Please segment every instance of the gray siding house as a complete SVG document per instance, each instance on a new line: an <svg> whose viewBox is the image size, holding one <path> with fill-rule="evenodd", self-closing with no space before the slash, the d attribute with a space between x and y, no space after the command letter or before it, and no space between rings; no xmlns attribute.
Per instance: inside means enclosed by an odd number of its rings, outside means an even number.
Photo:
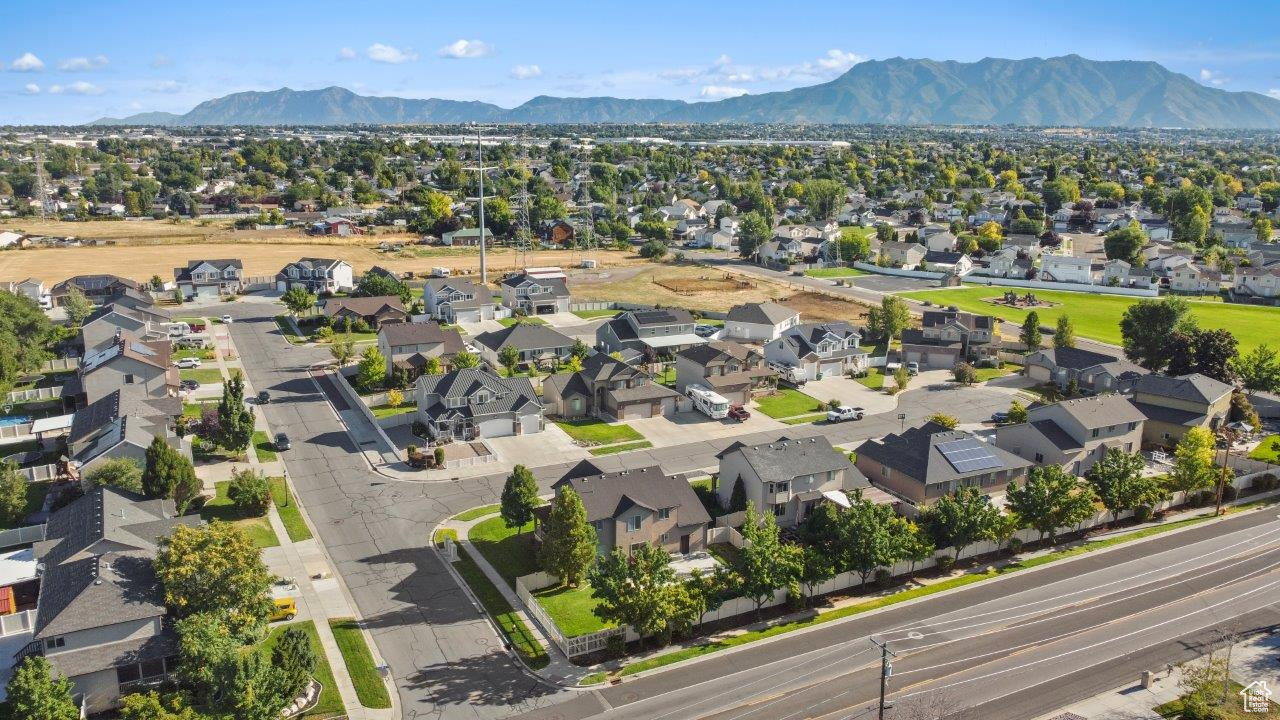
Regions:
<svg viewBox="0 0 1280 720"><path fill-rule="evenodd" d="M425 375L418 378L415 387L418 420L425 424L432 439L471 440L484 437L500 437L541 432L543 428L543 407L528 377L500 378L483 369L463 369L440 375Z"/></svg>
<svg viewBox="0 0 1280 720"><path fill-rule="evenodd" d="M728 508L736 484L742 480L747 500L762 513L773 514L779 526L790 527L802 523L820 502L833 502L849 508L848 492L869 488L869 483L843 452L834 449L825 437L818 436L797 440L783 438L775 442L749 446L735 443L719 454L719 477L717 492L721 505Z"/></svg>
<svg viewBox="0 0 1280 720"><path fill-rule="evenodd" d="M1078 476L1084 476L1108 449L1116 448L1130 454L1140 449L1145 418L1126 398L1116 393L1087 398L1075 399L1029 409L1027 422L999 427L996 436L997 446L1037 465L1058 465Z"/></svg>

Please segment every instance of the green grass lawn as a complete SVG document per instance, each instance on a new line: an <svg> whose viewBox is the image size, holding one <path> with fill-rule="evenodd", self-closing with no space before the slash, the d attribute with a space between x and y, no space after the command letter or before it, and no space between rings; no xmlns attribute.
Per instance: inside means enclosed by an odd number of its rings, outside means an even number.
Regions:
<svg viewBox="0 0 1280 720"><path fill-rule="evenodd" d="M1023 366L1013 363L1005 363L1003 368L976 368L977 381L980 383L1021 372Z"/></svg>
<svg viewBox="0 0 1280 720"><path fill-rule="evenodd" d="M260 430L255 430L252 437L252 442L257 458L260 463L273 462L278 459L273 440L269 437L266 431Z"/></svg>
<svg viewBox="0 0 1280 720"><path fill-rule="evenodd" d="M290 322L288 317L283 315L275 316L275 321L277 326L286 340L292 344L302 344L308 342L308 337L297 333L294 328L294 324Z"/></svg>
<svg viewBox="0 0 1280 720"><path fill-rule="evenodd" d="M371 407L370 410L375 418L386 418L414 412L418 409L415 403L402 403L401 405L394 407L385 404Z"/></svg>
<svg viewBox="0 0 1280 720"><path fill-rule="evenodd" d="M1125 309L1142 298L1074 292L1035 290L1036 298L1057 304L1053 307L1036 309L1042 325L1054 326L1059 316L1066 314L1072 319L1077 335L1119 345L1122 341L1118 324ZM1203 329L1229 329L1239 342L1239 350L1242 354L1273 337L1280 322L1280 309L1256 306L1190 301L1191 313ZM902 296L918 300L930 300L936 305L957 305L961 310L1000 317L1011 322L1020 323L1030 311L984 302L984 298L1000 297L1006 288L981 286L942 290L900 293Z"/></svg>
<svg viewBox="0 0 1280 720"><path fill-rule="evenodd" d="M783 419L779 422L789 425L793 425L806 424L820 421L826 418L826 413L814 413L791 417Z"/></svg>
<svg viewBox="0 0 1280 720"><path fill-rule="evenodd" d="M1228 679L1227 701L1215 708L1217 714L1212 716L1221 720L1248 720L1252 719L1263 720L1280 718L1280 712L1276 703L1272 701L1270 711L1265 713L1257 712L1244 712L1240 694L1244 686L1232 679ZM1183 716L1185 695L1178 698L1152 708L1153 712L1164 718L1179 718Z"/></svg>
<svg viewBox="0 0 1280 720"><path fill-rule="evenodd" d="M879 390L883 389L886 375L878 368L872 368L868 370L867 375L863 377L856 377L855 380L866 387L875 390Z"/></svg>
<svg viewBox="0 0 1280 720"><path fill-rule="evenodd" d="M180 380L194 380L202 385L221 383L223 382L223 378L219 369L215 367L208 368L202 367L203 368L185 369L180 370Z"/></svg>
<svg viewBox="0 0 1280 720"><path fill-rule="evenodd" d="M198 403L183 403L182 410L182 420L198 420L202 415L202 411L205 406L216 407L218 403L213 401Z"/></svg>
<svg viewBox="0 0 1280 720"><path fill-rule="evenodd" d="M776 394L763 395L757 398L759 411L775 419L813 413L819 410L819 401L812 397L795 389L785 388L780 388Z"/></svg>
<svg viewBox="0 0 1280 720"><path fill-rule="evenodd" d="M350 618L329 619L329 624L361 704L369 708L391 708L391 702L386 686L378 671L371 652L361 630L354 619Z"/></svg>
<svg viewBox="0 0 1280 720"><path fill-rule="evenodd" d="M462 522L466 522L497 513L501 507L499 504L493 504L472 508L456 515L452 519Z"/></svg>
<svg viewBox="0 0 1280 720"><path fill-rule="evenodd" d="M1247 456L1252 459L1275 464L1280 464L1280 435L1273 435L1263 439L1261 443Z"/></svg>
<svg viewBox="0 0 1280 720"><path fill-rule="evenodd" d="M860 269L849 267L830 267L828 268L815 268L804 271L806 276L818 278L832 278L855 277L869 274L868 272Z"/></svg>
<svg viewBox="0 0 1280 720"><path fill-rule="evenodd" d="M677 372L674 366L669 366L653 376L653 382L670 387L674 387L676 382Z"/></svg>
<svg viewBox="0 0 1280 720"><path fill-rule="evenodd" d="M509 585L514 588L514 578L535 572L539 570L534 552L532 532L534 526L531 522L522 528L522 534L517 535L516 529L507 528L500 515L476 524L469 532L468 539Z"/></svg>
<svg viewBox="0 0 1280 720"><path fill-rule="evenodd" d="M249 537L256 547L262 548L279 546L279 542L266 516L252 517L245 517L238 512L227 497L227 492L231 481L220 481L215 484L216 495L203 506L200 511L201 518L208 522L215 520L225 521L240 527Z"/></svg>
<svg viewBox="0 0 1280 720"><path fill-rule="evenodd" d="M504 597L470 556L464 548L458 547L459 560L454 566L478 600L494 620L508 640L526 664L535 669L539 669L548 665L550 661L545 649L532 634L528 627L514 610ZM474 543L474 529L472 539Z"/></svg>
<svg viewBox="0 0 1280 720"><path fill-rule="evenodd" d="M607 309L605 310L586 310L572 311L572 313L585 320L589 320L603 318L610 318L614 317L622 311Z"/></svg>
<svg viewBox="0 0 1280 720"><path fill-rule="evenodd" d="M652 442L645 440L623 443L619 444L599 447L589 449L589 453L594 456L601 456L614 454L652 447Z"/></svg>
<svg viewBox="0 0 1280 720"><path fill-rule="evenodd" d="M504 327L510 327L517 324L544 325L548 324L544 320L535 316L527 316L525 317L513 317L503 318L496 320Z"/></svg>
<svg viewBox="0 0 1280 720"><path fill-rule="evenodd" d="M593 610L600 602L592 596L590 585L584 581L576 589L566 586L549 588L533 593L563 634L567 637L575 637L614 627L613 623L606 623L594 615Z"/></svg>
<svg viewBox="0 0 1280 720"><path fill-rule="evenodd" d="M272 500L288 535L290 540L295 543L312 538L312 534L303 517L296 501L289 489L283 477L271 477L270 481Z"/></svg>
<svg viewBox="0 0 1280 720"><path fill-rule="evenodd" d="M202 360L209 360L211 361L216 359L216 354L214 350L210 348L201 349L189 348L185 348L174 351L170 357L174 360L178 360L188 358L196 358Z"/></svg>
<svg viewBox="0 0 1280 720"><path fill-rule="evenodd" d="M577 442L592 445L603 445L629 441L644 440L643 435L626 424L609 424L597 419L589 419L559 421L555 423Z"/></svg>
<svg viewBox="0 0 1280 720"><path fill-rule="evenodd" d="M279 625L272 628L267 638L259 645L259 649L269 658L271 652L286 628L296 626L302 628L309 638L317 661L313 677L323 686L315 706L300 716L307 718L325 718L338 717L344 715L344 706L333 676L332 670L322 647L313 621L308 620Z"/></svg>

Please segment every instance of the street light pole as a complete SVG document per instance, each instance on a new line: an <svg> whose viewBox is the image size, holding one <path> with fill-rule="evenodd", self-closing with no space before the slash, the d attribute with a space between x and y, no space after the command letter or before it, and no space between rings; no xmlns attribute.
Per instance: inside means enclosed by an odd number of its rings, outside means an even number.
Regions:
<svg viewBox="0 0 1280 720"><path fill-rule="evenodd" d="M884 720L886 709L892 705L886 704L887 685L888 680L892 673L892 664L890 658L897 656L888 648L888 641L879 642L873 638L868 638L870 642L880 648L882 657L880 685L880 692L878 710L878 720Z"/></svg>

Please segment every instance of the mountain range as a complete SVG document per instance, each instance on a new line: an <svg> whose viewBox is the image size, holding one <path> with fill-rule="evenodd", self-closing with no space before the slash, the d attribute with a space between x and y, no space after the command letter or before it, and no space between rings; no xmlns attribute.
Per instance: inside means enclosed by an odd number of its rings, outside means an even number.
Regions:
<svg viewBox="0 0 1280 720"><path fill-rule="evenodd" d="M788 90L694 103L679 100L538 96L512 109L478 101L361 96L339 86L301 92L287 88L264 92L241 92L206 101L182 115L158 112L94 121L95 125L288 125L514 123L801 123L988 125L1108 127L1168 127L1202 129L1280 129L1280 100L1255 92L1234 92L1206 86L1149 61L1098 61L1071 55L1017 60L990 58L971 63L898 58L861 62L830 82Z"/></svg>

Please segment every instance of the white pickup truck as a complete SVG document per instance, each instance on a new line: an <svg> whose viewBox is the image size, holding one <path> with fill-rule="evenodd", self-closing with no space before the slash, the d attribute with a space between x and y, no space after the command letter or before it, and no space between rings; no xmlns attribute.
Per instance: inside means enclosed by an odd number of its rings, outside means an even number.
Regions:
<svg viewBox="0 0 1280 720"><path fill-rule="evenodd" d="M827 416L827 421L833 423L854 420L861 420L864 416L864 409L860 407L853 407L841 405L834 409L828 411Z"/></svg>

